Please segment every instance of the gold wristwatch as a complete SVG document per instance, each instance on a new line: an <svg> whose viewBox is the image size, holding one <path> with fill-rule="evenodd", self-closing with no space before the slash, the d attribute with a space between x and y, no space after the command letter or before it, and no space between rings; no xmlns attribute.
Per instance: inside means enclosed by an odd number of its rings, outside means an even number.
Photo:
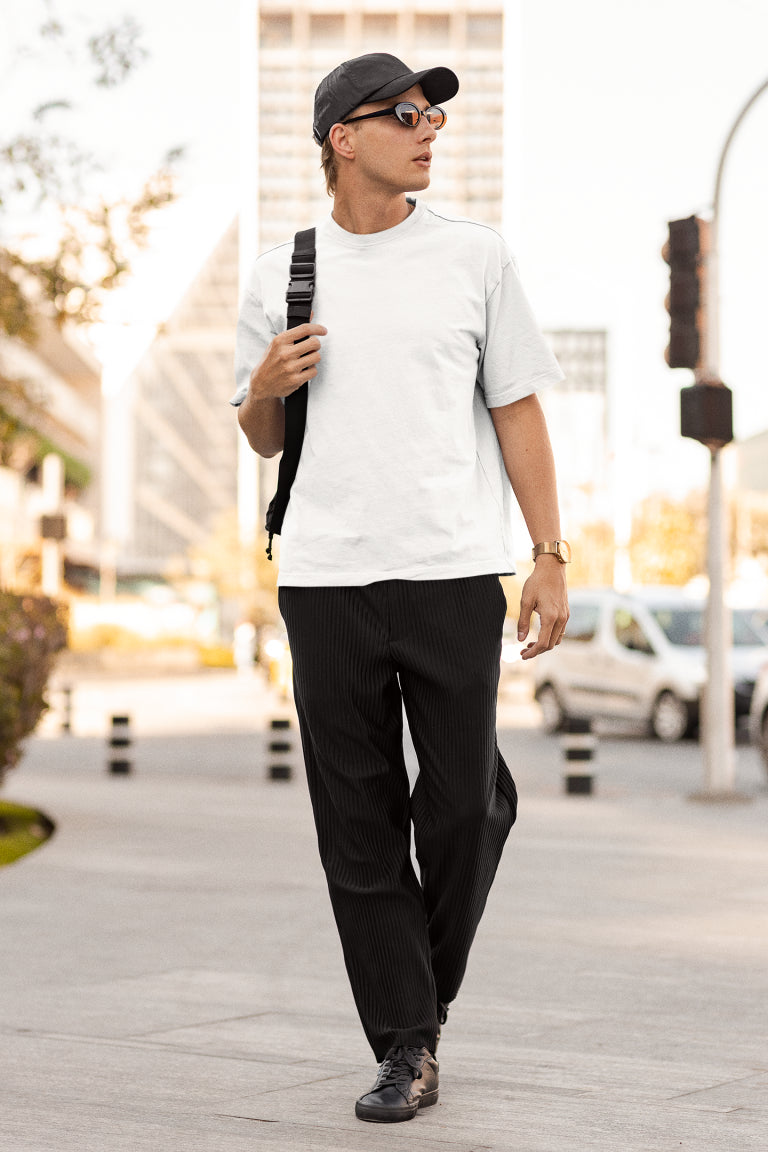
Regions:
<svg viewBox="0 0 768 1152"><path fill-rule="evenodd" d="M534 562L538 556L544 554L554 554L560 563L565 564L571 562L572 557L570 545L564 540L557 540L552 542L543 542L535 545L532 552L532 557Z"/></svg>

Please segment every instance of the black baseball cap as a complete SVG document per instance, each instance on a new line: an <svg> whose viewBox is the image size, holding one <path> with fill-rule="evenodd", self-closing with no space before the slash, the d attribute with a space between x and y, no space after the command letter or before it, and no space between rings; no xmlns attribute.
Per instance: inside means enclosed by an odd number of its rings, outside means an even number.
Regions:
<svg viewBox="0 0 768 1152"><path fill-rule="evenodd" d="M321 146L332 126L346 117L360 105L389 98L404 92L419 83L427 100L433 105L451 99L459 91L459 79L453 71L445 67L437 67L415 72L409 69L405 63L394 56L386 53L370 53L344 62L322 80L315 93L313 135L316 142Z"/></svg>

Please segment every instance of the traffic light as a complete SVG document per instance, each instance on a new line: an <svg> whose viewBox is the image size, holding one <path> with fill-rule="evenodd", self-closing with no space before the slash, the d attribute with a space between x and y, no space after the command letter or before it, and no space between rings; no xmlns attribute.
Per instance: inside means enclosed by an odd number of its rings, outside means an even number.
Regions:
<svg viewBox="0 0 768 1152"><path fill-rule="evenodd" d="M670 267L670 290L665 302L670 318L670 338L664 357L670 367L694 369L699 376L703 368L706 307L706 259L709 249L709 223L695 216L684 219L668 222L669 238L662 251L662 256Z"/></svg>

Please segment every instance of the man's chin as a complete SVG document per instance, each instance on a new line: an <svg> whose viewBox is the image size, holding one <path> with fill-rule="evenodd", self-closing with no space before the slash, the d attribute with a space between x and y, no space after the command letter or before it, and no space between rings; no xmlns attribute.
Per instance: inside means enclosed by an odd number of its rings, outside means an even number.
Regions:
<svg viewBox="0 0 768 1152"><path fill-rule="evenodd" d="M422 175L412 182L412 186L411 190L414 191L423 190L429 187L431 178L431 174L429 170L422 170Z"/></svg>

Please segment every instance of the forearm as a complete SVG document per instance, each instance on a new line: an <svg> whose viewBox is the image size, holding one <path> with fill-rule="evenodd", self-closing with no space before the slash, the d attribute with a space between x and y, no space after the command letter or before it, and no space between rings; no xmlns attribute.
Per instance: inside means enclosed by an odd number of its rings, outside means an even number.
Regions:
<svg viewBox="0 0 768 1152"><path fill-rule="evenodd" d="M506 470L533 543L559 539L561 530L554 459L543 410L535 394L514 403L491 411Z"/></svg>
<svg viewBox="0 0 768 1152"><path fill-rule="evenodd" d="M284 406L279 397L257 398L250 390L245 399L238 409L238 421L252 449L259 455L266 458L271 458L283 450L285 433L285 421Z"/></svg>

